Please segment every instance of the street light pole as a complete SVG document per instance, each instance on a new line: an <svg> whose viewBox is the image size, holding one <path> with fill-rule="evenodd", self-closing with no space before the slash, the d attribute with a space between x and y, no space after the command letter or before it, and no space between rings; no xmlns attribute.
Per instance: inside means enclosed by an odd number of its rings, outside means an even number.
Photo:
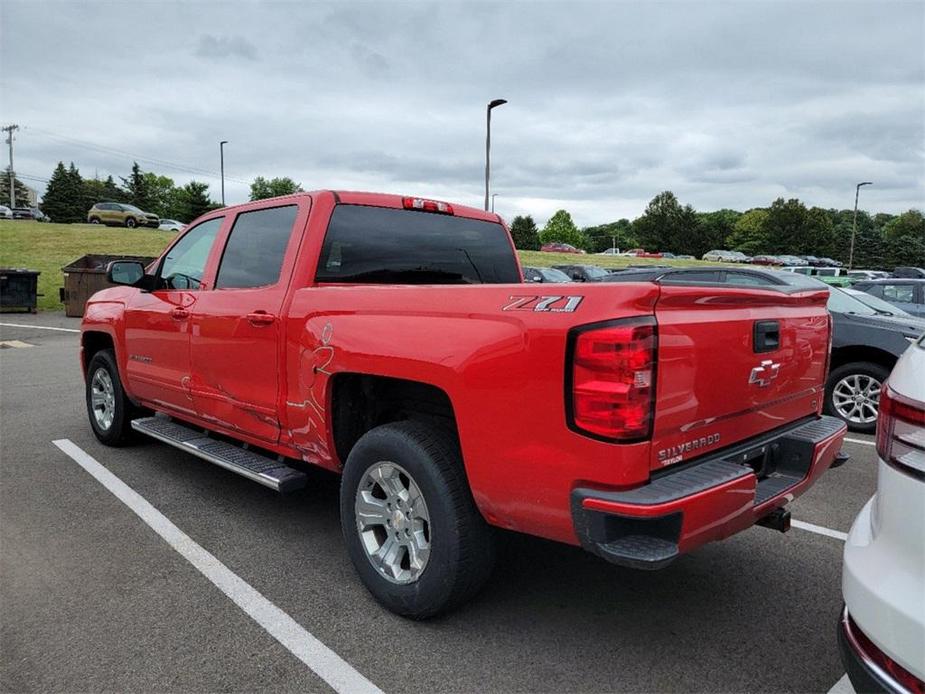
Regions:
<svg viewBox="0 0 925 694"><path fill-rule="evenodd" d="M849 255L848 269L851 270L853 265L853 259L857 222L858 199L860 187L867 185L872 185L872 182L861 182L856 185L856 193L854 206L853 223Z"/></svg>
<svg viewBox="0 0 925 694"><path fill-rule="evenodd" d="M224 160L223 149L224 145L228 143L228 141L220 141L220 157L221 179L221 194L222 206L225 207L225 195L224 172Z"/></svg>
<svg viewBox="0 0 925 694"><path fill-rule="evenodd" d="M493 212L494 214L495 208L495 198L496 198L498 194L497 193L493 193L492 195L491 193L491 212Z"/></svg>
<svg viewBox="0 0 925 694"><path fill-rule="evenodd" d="M486 111L486 151L485 174L485 194L484 207L487 212L489 209L490 164L490 144L491 122L491 110L508 102L504 99L495 99L488 103Z"/></svg>

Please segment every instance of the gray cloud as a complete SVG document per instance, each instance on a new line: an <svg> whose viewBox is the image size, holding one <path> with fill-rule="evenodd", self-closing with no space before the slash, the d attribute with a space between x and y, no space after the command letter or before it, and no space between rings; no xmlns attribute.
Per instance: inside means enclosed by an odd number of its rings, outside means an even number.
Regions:
<svg viewBox="0 0 925 694"><path fill-rule="evenodd" d="M479 206L482 194L485 103L496 96L510 100L493 114L492 167L498 210L507 216L528 212L540 219L565 206L581 225L640 215L650 197L667 188L700 210L766 205L779 194L825 207L851 207L856 180L874 180L862 202L872 209L895 212L925 203L925 5L918 3L745 2L619 3L289 3L74 3L8 2L0 4L0 80L4 119L19 123L17 169L46 178L59 159L76 161L84 174L126 175L134 154L161 161L141 166L171 175L181 184L194 177L209 182L217 196L218 140L225 139L228 200L243 201L254 176L290 176L308 187L342 187L428 195ZM124 26L143 26L147 36L170 36L172 47L119 31ZM189 55L207 60L194 70Z"/></svg>
<svg viewBox="0 0 925 694"><path fill-rule="evenodd" d="M255 46L242 36L238 35L226 36L216 36L209 34L203 34L200 38L194 54L200 57L209 58L219 58L236 57L256 61L257 53Z"/></svg>

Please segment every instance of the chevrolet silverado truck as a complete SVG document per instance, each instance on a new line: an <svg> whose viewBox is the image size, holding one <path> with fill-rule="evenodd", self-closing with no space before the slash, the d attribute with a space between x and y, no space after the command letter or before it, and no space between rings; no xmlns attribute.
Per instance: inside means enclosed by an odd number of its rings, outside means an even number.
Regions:
<svg viewBox="0 0 925 694"><path fill-rule="evenodd" d="M307 465L341 473L340 508L345 546L360 578L375 598L397 614L419 619L450 609L472 596L485 583L493 565L495 527L578 545L614 564L641 569L663 568L679 555L761 523L784 531L790 522L785 506L840 459L844 423L821 414L831 335L825 288L717 286L679 283L565 284L547 290L524 283L517 255L503 221L495 214L423 198L322 190L211 211L190 225L152 265L117 260L107 268L112 287L95 294L85 306L80 355L90 425L102 444L121 446L140 433L285 493L307 484Z"/></svg>

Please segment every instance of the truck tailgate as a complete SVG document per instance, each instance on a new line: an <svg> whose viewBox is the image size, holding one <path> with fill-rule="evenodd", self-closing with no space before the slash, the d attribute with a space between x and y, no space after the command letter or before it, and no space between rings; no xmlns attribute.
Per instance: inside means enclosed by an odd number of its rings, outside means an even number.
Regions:
<svg viewBox="0 0 925 694"><path fill-rule="evenodd" d="M828 290L783 291L740 287L683 286L662 284L656 307L659 348L651 468L658 469L698 457L703 454L758 435L820 411L827 365L830 326L826 305Z"/></svg>

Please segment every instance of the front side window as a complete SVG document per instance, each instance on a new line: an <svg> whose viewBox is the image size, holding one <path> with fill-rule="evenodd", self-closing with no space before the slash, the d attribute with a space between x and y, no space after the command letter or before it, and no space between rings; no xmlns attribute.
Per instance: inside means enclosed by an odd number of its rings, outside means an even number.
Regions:
<svg viewBox="0 0 925 694"><path fill-rule="evenodd" d="M219 217L205 221L189 230L168 252L163 261L160 269L158 286L162 289L191 290L199 289L210 250L224 218Z"/></svg>
<svg viewBox="0 0 925 694"><path fill-rule="evenodd" d="M215 288L250 288L273 285L278 282L285 253L298 210L296 204L241 213L237 217L225 247L215 284Z"/></svg>
<svg viewBox="0 0 925 694"><path fill-rule="evenodd" d="M333 212L324 241L316 277L319 282L382 284L431 284L520 283L521 277L509 239L503 227L497 223L454 216L411 210L352 205L338 205Z"/></svg>

